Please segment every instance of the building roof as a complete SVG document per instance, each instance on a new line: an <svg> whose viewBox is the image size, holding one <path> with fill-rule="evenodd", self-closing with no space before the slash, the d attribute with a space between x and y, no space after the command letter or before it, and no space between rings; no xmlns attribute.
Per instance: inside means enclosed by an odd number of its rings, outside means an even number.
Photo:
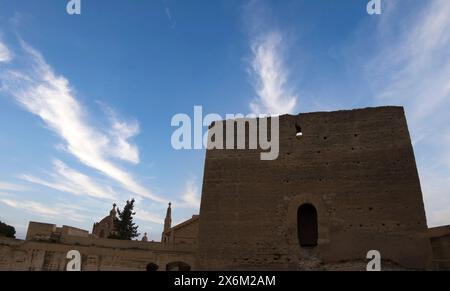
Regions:
<svg viewBox="0 0 450 291"><path fill-rule="evenodd" d="M450 235L450 225L446 225L448 226L443 226L431 228L428 229L428 237L431 238L435 238L442 237L448 235Z"/></svg>
<svg viewBox="0 0 450 291"><path fill-rule="evenodd" d="M167 232L172 232L170 231L176 230L197 221L198 220L200 216L198 215L193 215L192 218L189 219L181 223L170 228Z"/></svg>

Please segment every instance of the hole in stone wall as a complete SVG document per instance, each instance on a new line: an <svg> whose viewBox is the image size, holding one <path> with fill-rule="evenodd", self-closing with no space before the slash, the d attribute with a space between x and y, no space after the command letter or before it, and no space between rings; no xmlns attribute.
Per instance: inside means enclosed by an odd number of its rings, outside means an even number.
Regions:
<svg viewBox="0 0 450 291"><path fill-rule="evenodd" d="M299 138L303 136L303 133L301 128L300 125L297 124L295 125L296 129L296 137Z"/></svg>

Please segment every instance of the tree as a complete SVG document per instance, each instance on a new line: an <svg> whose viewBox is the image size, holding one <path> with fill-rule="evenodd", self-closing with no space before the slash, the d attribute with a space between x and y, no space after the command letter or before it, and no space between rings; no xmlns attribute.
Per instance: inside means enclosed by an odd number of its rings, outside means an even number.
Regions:
<svg viewBox="0 0 450 291"><path fill-rule="evenodd" d="M137 213L133 212L134 204L135 200L133 198L131 201L127 201L122 212L118 208L118 213L119 217L116 221L116 233L110 236L109 238L123 240L131 240L136 237L140 235L137 231L138 228L133 221L133 216Z"/></svg>
<svg viewBox="0 0 450 291"><path fill-rule="evenodd" d="M16 232L14 227L6 224L0 221L0 236L3 236L11 238L15 238L15 236Z"/></svg>

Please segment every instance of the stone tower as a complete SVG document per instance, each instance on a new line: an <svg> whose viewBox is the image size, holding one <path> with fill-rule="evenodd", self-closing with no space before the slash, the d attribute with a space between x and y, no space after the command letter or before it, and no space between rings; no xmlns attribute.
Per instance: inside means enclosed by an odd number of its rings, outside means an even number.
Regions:
<svg viewBox="0 0 450 291"><path fill-rule="evenodd" d="M171 203L169 202L164 223L164 231L170 230L172 221L171 216Z"/></svg>
<svg viewBox="0 0 450 291"><path fill-rule="evenodd" d="M162 234L162 238L161 241L166 243L167 239L165 235L165 234L171 227L172 222L171 213L171 203L169 202L167 210L166 215L164 222L164 229Z"/></svg>
<svg viewBox="0 0 450 291"><path fill-rule="evenodd" d="M280 116L280 153L278 159L273 161L260 161L260 150L208 150L206 156L200 216L197 270L297 270L341 264L366 263L366 255L371 250L379 250L382 260L405 268L424 269L429 266L431 255L431 246L426 236L427 226L420 183L403 107L380 107L348 111L324 112Z"/></svg>

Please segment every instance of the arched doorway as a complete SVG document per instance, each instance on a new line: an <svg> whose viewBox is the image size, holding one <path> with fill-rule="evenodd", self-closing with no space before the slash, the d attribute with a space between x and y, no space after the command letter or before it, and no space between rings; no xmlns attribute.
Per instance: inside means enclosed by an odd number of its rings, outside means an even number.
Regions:
<svg viewBox="0 0 450 291"><path fill-rule="evenodd" d="M317 210L313 205L309 204L303 204L298 208L297 217L297 221L298 235L299 243L301 247L313 247L317 246L318 242L318 227Z"/></svg>
<svg viewBox="0 0 450 291"><path fill-rule="evenodd" d="M189 271L191 270L191 266L183 262L172 262L166 265L166 271Z"/></svg>
<svg viewBox="0 0 450 291"><path fill-rule="evenodd" d="M151 271L156 271L160 268L159 267L157 264L153 263L149 263L148 265L147 263L146 270L146 271L150 272Z"/></svg>

